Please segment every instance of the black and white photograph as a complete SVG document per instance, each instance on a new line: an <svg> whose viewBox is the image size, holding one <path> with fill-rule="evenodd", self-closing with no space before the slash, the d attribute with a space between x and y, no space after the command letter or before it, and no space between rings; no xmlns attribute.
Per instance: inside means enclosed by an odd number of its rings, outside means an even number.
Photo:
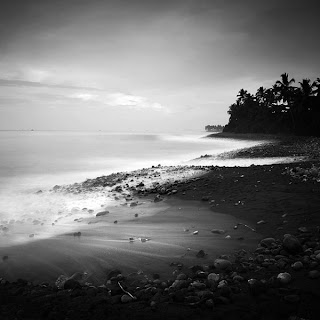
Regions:
<svg viewBox="0 0 320 320"><path fill-rule="evenodd" d="M320 317L320 7L317 0L1 0L0 5L0 320L114 320L129 319L272 320L316 320Z"/></svg>

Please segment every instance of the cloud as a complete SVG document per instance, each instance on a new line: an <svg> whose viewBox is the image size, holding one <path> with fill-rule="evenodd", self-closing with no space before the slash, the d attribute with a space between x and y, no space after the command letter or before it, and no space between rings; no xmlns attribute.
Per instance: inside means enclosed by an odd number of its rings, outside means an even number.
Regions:
<svg viewBox="0 0 320 320"><path fill-rule="evenodd" d="M95 102L104 105L114 107L127 107L131 109L149 109L161 111L169 111L166 107L157 102L153 102L149 100L149 99L145 97L122 93L121 92L111 93L100 92L96 94L85 92L76 92L69 95L70 98L77 99L81 100L85 102Z"/></svg>

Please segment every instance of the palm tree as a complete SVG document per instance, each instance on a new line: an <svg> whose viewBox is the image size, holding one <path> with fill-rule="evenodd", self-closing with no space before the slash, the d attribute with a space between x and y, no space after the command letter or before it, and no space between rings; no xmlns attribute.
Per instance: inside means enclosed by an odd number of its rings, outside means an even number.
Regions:
<svg viewBox="0 0 320 320"><path fill-rule="evenodd" d="M295 80L293 77L290 81L287 73L283 73L282 75L281 73L281 82L279 79L276 83L277 88L278 87L280 95L280 98L285 102L289 104L290 104L290 100L291 100L294 89L295 88L291 86L295 81Z"/></svg>
<svg viewBox="0 0 320 320"><path fill-rule="evenodd" d="M285 107L280 111L283 112L287 112L287 109L289 109L289 113L290 113L293 130L295 130L295 122L294 111L292 110L294 106L293 102L294 98L295 88L291 85L296 81L293 78L289 80L289 77L287 73L283 73L282 75L281 73L281 81L279 80L276 82L275 89L278 90L278 98L283 101L282 102L287 104L287 107Z"/></svg>
<svg viewBox="0 0 320 320"><path fill-rule="evenodd" d="M302 82L299 82L300 86L300 93L301 93L303 98L307 98L313 95L314 90L313 89L315 83L310 84L310 79L303 79Z"/></svg>
<svg viewBox="0 0 320 320"><path fill-rule="evenodd" d="M317 96L318 97L320 97L320 78L317 78L316 81L313 82L313 86L315 89L313 90L313 94Z"/></svg>
<svg viewBox="0 0 320 320"><path fill-rule="evenodd" d="M249 94L247 90L241 89L238 94L237 97L238 98L237 101L238 104L243 104L247 98L248 94Z"/></svg>
<svg viewBox="0 0 320 320"><path fill-rule="evenodd" d="M258 102L260 103L264 103L265 101L266 89L262 86L260 87L259 87L257 91L255 96Z"/></svg>

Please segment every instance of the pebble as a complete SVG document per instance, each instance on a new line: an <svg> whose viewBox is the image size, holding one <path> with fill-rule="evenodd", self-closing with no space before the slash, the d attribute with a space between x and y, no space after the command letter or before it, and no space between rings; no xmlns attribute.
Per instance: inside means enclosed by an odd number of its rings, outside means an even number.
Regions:
<svg viewBox="0 0 320 320"><path fill-rule="evenodd" d="M288 234L287 233L284 237L282 245L283 245L284 249L293 254L296 254L301 252L302 251L302 247L299 241L295 236Z"/></svg>
<svg viewBox="0 0 320 320"><path fill-rule="evenodd" d="M291 266L293 269L297 271L303 269L303 263L301 261L298 261L294 262Z"/></svg>
<svg viewBox="0 0 320 320"><path fill-rule="evenodd" d="M212 229L211 232L215 234L224 234L226 231L227 230L217 229Z"/></svg>
<svg viewBox="0 0 320 320"><path fill-rule="evenodd" d="M213 281L215 282L219 281L220 275L215 273L210 273L207 277L207 278L209 281Z"/></svg>
<svg viewBox="0 0 320 320"><path fill-rule="evenodd" d="M282 284L289 284L287 283L291 282L291 278L292 278L290 274L286 272L282 273L279 273L277 277Z"/></svg>
<svg viewBox="0 0 320 320"><path fill-rule="evenodd" d="M128 296L130 295L124 294L126 295L122 295L121 298L121 302L123 303L127 303L132 301L133 300L132 297Z"/></svg>
<svg viewBox="0 0 320 320"><path fill-rule="evenodd" d="M106 215L110 212L108 211L100 211L102 212L98 212L96 215L96 217L98 217Z"/></svg>
<svg viewBox="0 0 320 320"><path fill-rule="evenodd" d="M215 268L223 270L230 269L232 267L232 263L228 260L222 259L216 259L214 262L214 264Z"/></svg>

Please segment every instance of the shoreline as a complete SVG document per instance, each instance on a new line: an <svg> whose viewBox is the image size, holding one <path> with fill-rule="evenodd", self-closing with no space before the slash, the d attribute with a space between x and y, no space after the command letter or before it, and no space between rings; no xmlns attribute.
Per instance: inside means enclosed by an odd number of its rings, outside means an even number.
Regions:
<svg viewBox="0 0 320 320"><path fill-rule="evenodd" d="M315 294L319 279L306 280L306 272L320 270L315 257L320 248L316 226L320 225L320 182L319 170L309 170L313 166L319 169L319 139L282 137L275 142L233 152L234 157L272 156L282 154L307 157L303 161L290 163L247 167L215 167L193 166L187 175L187 167L156 167L91 179L83 183L61 188L63 192L93 192L107 186L115 199L122 204L102 218L94 217L79 224L82 236L62 235L61 241L67 246L70 256L74 253L77 264L91 265L97 257L100 261L100 275L106 279L103 288L96 284L90 287L79 280L73 283L75 287L58 291L66 297L71 297L75 290L86 292L92 287L96 288L94 299L99 295L106 301L109 309L116 313L116 319L130 311L138 318L141 305L147 308L147 313L160 318L165 315L163 307L170 309L170 315L188 314L193 318L198 318L192 307L193 302L204 318L220 312L225 315L222 319L233 319L236 314L228 315L227 310L236 308L233 286L246 294L244 306L252 301L249 278L259 279L276 275L281 271L289 271L293 276L297 286ZM148 249L151 255L143 262L145 268L150 262L166 271L155 278L156 269L152 268L134 279L144 288L146 298L141 297L126 304L121 300L124 293L117 283L107 281L107 273L112 270L112 262L125 255L124 264L133 264L132 247L138 251ZM282 236L287 233L301 235L316 244L311 246L312 267L305 264L299 273L292 271L290 262L282 263L283 258L294 262L303 258L300 251L279 259L281 266L274 262L261 268L261 262L257 261L259 255L270 260L276 256L266 249L254 254L255 248L266 248L258 242L265 237L275 239L271 248L283 249ZM240 251L251 252L246 263L251 262L253 270L245 268L244 281L234 281L229 269L221 270L214 265L219 256L232 263L231 270L240 276L236 247ZM93 235L88 231L91 227L94 231L101 230L100 238L113 240L112 233L116 236L120 228L127 238L120 239L124 250L120 251L110 242L107 247L104 241L101 246L96 244L98 233L91 241L87 240ZM296 301L295 305L283 302L280 309L292 316L292 312L315 319L313 312L318 309L315 303L309 311ZM122 284L138 297L140 291L130 285L130 272L137 272L136 268L127 268L122 264ZM3 279L0 284L1 296L11 290L23 287L21 294L29 291L19 282L10 283L0 274ZM229 289L223 289L206 282L210 273L221 273L219 283L225 278ZM43 245L43 250L34 242L30 242L28 252L39 252L39 258L45 260L46 240L39 240ZM283 291L281 299L291 294L297 299L296 291L289 286L277 283L275 290ZM187 275L183 286L172 287L180 273ZM0 250L2 258L1 265L9 267L11 256ZM106 248L110 251L115 250L113 255L109 255L107 265L101 260ZM206 293L206 298L196 298L200 289L192 286L195 281ZM218 224L210 223L216 212L222 215ZM181 252L192 255L192 259L182 263ZM223 249L210 251L212 239ZM55 288L54 284L48 283L43 291L47 294ZM39 268L49 270L50 259ZM168 245L175 242L178 246L167 252ZM265 285L263 291L259 282L256 287L266 296ZM155 254L158 250L158 259L165 259L158 266ZM64 253L65 264L73 261ZM190 268L198 265L202 274ZM78 246L78 241L87 241L85 246ZM40 291L39 285L32 285L33 290ZM52 250L58 245L53 241L50 246ZM22 250L19 254L22 264L24 258ZM54 269L58 277L63 270ZM130 216L124 219L124 212L130 212ZM150 226L158 226L149 234ZM72 245L68 244L67 237L72 238ZM176 170L179 174L180 180L173 174ZM304 295L299 295L299 301L304 301ZM82 258L93 250L88 259ZM298 231L302 226L308 233ZM155 299L155 295L163 297L159 300ZM193 247L188 251L187 244ZM269 303L275 304L271 297ZM132 236L133 244L128 241ZM227 290L227 295L220 294ZM248 227L257 230L252 232Z"/></svg>

